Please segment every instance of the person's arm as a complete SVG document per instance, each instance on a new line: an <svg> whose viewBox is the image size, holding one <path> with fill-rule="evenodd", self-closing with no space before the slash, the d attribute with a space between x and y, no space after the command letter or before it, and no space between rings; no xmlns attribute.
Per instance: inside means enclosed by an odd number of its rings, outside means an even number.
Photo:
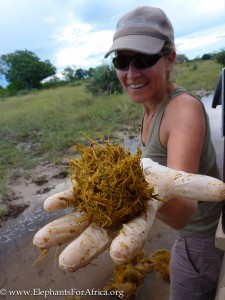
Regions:
<svg viewBox="0 0 225 300"><path fill-rule="evenodd" d="M163 146L167 148L167 167L191 173L199 174L199 166L202 148L204 141L206 130L206 122L205 113L202 104L196 99L187 94L183 94L175 98L168 106L165 112L160 131L160 139ZM168 225L175 229L180 229L187 225L191 220L197 208L197 201L188 199L184 197L170 199L165 205L163 205L157 213L157 217Z"/></svg>

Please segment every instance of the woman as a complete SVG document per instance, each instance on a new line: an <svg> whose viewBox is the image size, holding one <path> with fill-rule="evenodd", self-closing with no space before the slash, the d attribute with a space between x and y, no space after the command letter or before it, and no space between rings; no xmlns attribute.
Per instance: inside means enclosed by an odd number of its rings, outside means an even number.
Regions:
<svg viewBox="0 0 225 300"><path fill-rule="evenodd" d="M177 88L170 80L170 75L176 55L174 43L174 31L171 23L163 11L159 8L147 7L140 7L122 16L118 23L112 46L104 57L114 52L113 63L116 69L117 75L124 89L128 94L132 101L143 106L144 111L140 139L140 145L143 157L148 157L163 165L190 173L197 173L219 178L215 152L210 139L210 130L206 113L200 100L195 96L181 88ZM194 300L214 300L220 268L222 261L222 252L215 248L214 243L216 229L221 210L221 204L215 203L191 201L184 198L173 198L161 207L157 214L158 218L173 228L177 230L178 235L172 250L171 256L170 273L171 281L170 300Z"/></svg>

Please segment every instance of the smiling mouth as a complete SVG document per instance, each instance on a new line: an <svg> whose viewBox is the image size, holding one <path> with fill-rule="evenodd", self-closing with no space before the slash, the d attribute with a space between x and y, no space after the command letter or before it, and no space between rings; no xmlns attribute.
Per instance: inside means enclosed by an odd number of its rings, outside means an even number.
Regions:
<svg viewBox="0 0 225 300"><path fill-rule="evenodd" d="M140 83L138 84L129 84L128 86L132 89L138 89L143 87L148 83Z"/></svg>

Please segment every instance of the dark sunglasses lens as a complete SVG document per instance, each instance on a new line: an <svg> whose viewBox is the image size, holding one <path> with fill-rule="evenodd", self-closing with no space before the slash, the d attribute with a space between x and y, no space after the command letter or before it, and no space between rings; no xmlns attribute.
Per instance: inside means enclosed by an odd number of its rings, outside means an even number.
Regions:
<svg viewBox="0 0 225 300"><path fill-rule="evenodd" d="M114 58L113 59L113 63L116 69L124 71L126 71L129 69L129 65L132 60L134 64L137 69L142 69L154 66L162 56L162 55L163 54L159 53L154 55L149 55L139 54L132 57L131 57L120 55Z"/></svg>
<svg viewBox="0 0 225 300"><path fill-rule="evenodd" d="M131 60L132 60L132 58L125 56L116 56L118 57L113 58L113 63L116 69L120 70L124 70L124 71L129 69L129 65Z"/></svg>
<svg viewBox="0 0 225 300"><path fill-rule="evenodd" d="M155 65L161 57L161 54L157 54L153 55L137 55L134 59L134 64L136 68L141 69L151 67Z"/></svg>

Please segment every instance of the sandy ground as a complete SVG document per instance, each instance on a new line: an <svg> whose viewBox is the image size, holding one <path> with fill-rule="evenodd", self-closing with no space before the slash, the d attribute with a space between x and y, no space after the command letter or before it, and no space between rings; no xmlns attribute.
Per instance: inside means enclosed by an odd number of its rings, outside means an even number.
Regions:
<svg viewBox="0 0 225 300"><path fill-rule="evenodd" d="M0 201L0 207L9 212L5 218L16 216L30 205L33 205L33 196L35 195L39 196L43 194L46 194L55 188L59 184L65 181L65 179L68 175L67 169L68 165L68 160L64 159L64 163L63 161L59 166L48 163L50 162L42 162L35 168L31 171L29 176L21 176L14 179L13 183L9 184L12 191L9 197L10 197L9 201Z"/></svg>

